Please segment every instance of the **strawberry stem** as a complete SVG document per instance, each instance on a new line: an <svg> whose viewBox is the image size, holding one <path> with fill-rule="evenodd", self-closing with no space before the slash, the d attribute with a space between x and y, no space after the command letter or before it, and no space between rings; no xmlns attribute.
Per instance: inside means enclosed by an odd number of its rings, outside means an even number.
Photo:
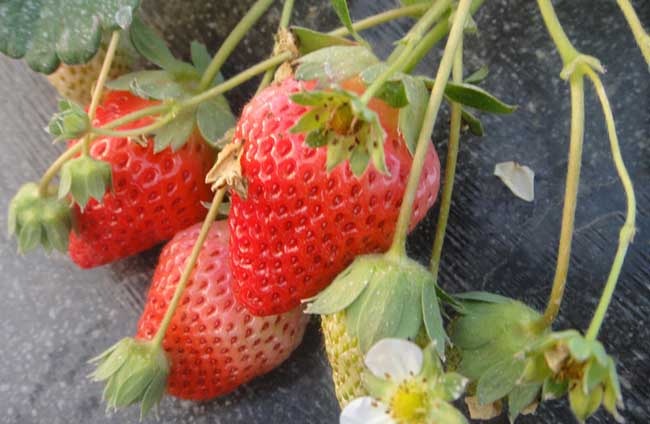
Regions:
<svg viewBox="0 0 650 424"><path fill-rule="evenodd" d="M397 8L371 16L354 22L352 26L355 31L361 31L397 19L404 17L415 16L429 9L430 5L426 2L421 2L409 6L405 6ZM349 35L349 31L347 27L343 26L329 32L328 35L339 36L344 36Z"/></svg>
<svg viewBox="0 0 650 424"><path fill-rule="evenodd" d="M283 6L282 13L277 32L278 36L285 30L287 29L290 22L293 9L294 5L294 0L285 0ZM277 67L274 67L267 70L262 79L257 91L258 93L270 84L270 83L273 78L274 74Z"/></svg>
<svg viewBox="0 0 650 424"><path fill-rule="evenodd" d="M441 197L440 209L430 263L430 270L436 283L438 279L442 250L444 242L451 204L460 140L460 135L462 120L462 108L459 103L451 102L450 130L449 139L445 170L443 189ZM452 72L452 76L453 82L461 83L463 79L463 43L461 38L456 54Z"/></svg>
<svg viewBox="0 0 650 424"><path fill-rule="evenodd" d="M211 85L222 66L244 36L248 33L251 28L268 9L274 0L257 0L224 41L219 49L216 53L208 67L205 71L198 86L198 91L203 91Z"/></svg>
<svg viewBox="0 0 650 424"><path fill-rule="evenodd" d="M227 188L222 186L215 194L208 213L202 225L198 238L186 263L178 285L177 285L172 299L166 311L162 321L152 341L153 349L158 349L162 347L162 343L168 327L180 300L183 292L188 282L211 226L219 212L220 206Z"/></svg>
<svg viewBox="0 0 650 424"><path fill-rule="evenodd" d="M602 295L585 337L589 340L595 340L598 334L615 290L621 270L628 248L634 237L636 216L636 201L632 182L622 157L614 119L610 103L601 80L597 73L590 69L585 72L593 83L600 101L607 126L613 160L625 192L627 205L626 220L620 231L618 248Z"/></svg>
<svg viewBox="0 0 650 424"><path fill-rule="evenodd" d="M394 256L406 256L406 238L414 200L422 171L427 150L429 146L429 138L432 132L443 98L446 85L450 75L457 49L461 42L466 20L470 13L471 0L460 0L455 14L449 36L437 73L425 114L424 122L420 131L416 150L411 168L405 193L396 226L396 230L391 247L388 254Z"/></svg>
<svg viewBox="0 0 650 424"><path fill-rule="evenodd" d="M404 38L407 41L405 45L398 45L394 51L400 53L392 60L389 59L389 65L370 85L365 91L361 97L361 101L366 105L377 92L381 89L385 82L395 74L403 69L404 64L410 57L416 46L422 39L428 30L444 13L449 7L451 0L439 0L434 2L418 22L414 26Z"/></svg>
<svg viewBox="0 0 650 424"><path fill-rule="evenodd" d="M631 0L616 0L627 21L629 26L632 31L636 41L648 65L650 66L650 34L647 33L643 27L630 1Z"/></svg>

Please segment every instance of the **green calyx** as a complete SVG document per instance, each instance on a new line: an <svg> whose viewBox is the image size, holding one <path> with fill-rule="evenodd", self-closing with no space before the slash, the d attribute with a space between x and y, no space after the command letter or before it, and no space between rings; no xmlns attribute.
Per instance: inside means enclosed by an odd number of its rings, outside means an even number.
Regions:
<svg viewBox="0 0 650 424"><path fill-rule="evenodd" d="M36 183L27 183L21 187L9 204L8 225L9 235L16 235L18 242L18 251L23 254L33 250L40 245L49 253L53 248L62 252L67 251L69 233L72 225L70 209L66 202L59 201L51 190L42 197Z"/></svg>
<svg viewBox="0 0 650 424"><path fill-rule="evenodd" d="M485 405L507 397L510 408L510 417L513 421L523 410L537 400L541 387L541 383L522 381L529 359L523 355L527 348L538 341L546 332L537 330L534 324L541 315L522 303L505 297L483 292L472 292L455 296L460 303L456 307L460 315L451 325L450 335L452 343L461 351L461 360L457 371L476 383L476 392L479 403Z"/></svg>
<svg viewBox="0 0 650 424"><path fill-rule="evenodd" d="M164 350L148 341L143 341L130 338L124 338L100 355L94 358L89 362L97 364L97 369L89 376L93 381L106 381L103 397L107 404L107 408L115 409L141 403L141 418L147 415L150 410L158 405L165 392L170 366Z"/></svg>
<svg viewBox="0 0 650 424"><path fill-rule="evenodd" d="M370 395L388 405L391 416L399 423L439 422L444 423L466 423L464 416L450 403L460 398L464 392L468 382L466 378L455 372L445 372L434 346L431 344L423 350L423 366L419 374L400 382L376 376L366 369L362 376L362 382Z"/></svg>
<svg viewBox="0 0 650 424"><path fill-rule="evenodd" d="M305 143L309 146L315 148L327 146L327 159L326 164L328 173L345 160L349 160L351 170L355 176L362 176L371 159L376 169L381 173L388 174L385 159L384 150L385 132L376 113L367 107L356 94L336 87L330 91L314 91L295 94L291 97L292 101L310 108L291 129L291 133L306 133Z"/></svg>
<svg viewBox="0 0 650 424"><path fill-rule="evenodd" d="M54 115L49 122L47 129L49 133L59 139L66 139L66 140L79 138L86 134L91 128L89 117L82 107L70 100L65 99L58 102L59 112Z"/></svg>
<svg viewBox="0 0 650 424"><path fill-rule="evenodd" d="M524 380L543 385L542 396L543 400L559 398L568 393L571 409L581 422L587 419L602 405L618 420L623 420L617 409L623 406L620 385L613 358L608 355L600 342L587 339L574 329L548 334L527 350L528 365L524 374Z"/></svg>
<svg viewBox="0 0 650 424"><path fill-rule="evenodd" d="M59 199L64 199L69 193L75 202L79 205L81 209L85 208L89 200L93 198L101 203L105 193L112 185L112 172L110 163L94 159L87 155L83 155L65 163L62 168L58 195Z"/></svg>
<svg viewBox="0 0 650 424"><path fill-rule="evenodd" d="M333 283L316 297L307 300L306 313L326 315L345 311L347 328L351 336L359 338L359 346L362 352L366 352L378 341L385 338L415 339L423 325L429 338L440 356L444 356L446 340L435 283L431 274L426 268L409 258L384 255L365 255L359 257L335 279Z"/></svg>

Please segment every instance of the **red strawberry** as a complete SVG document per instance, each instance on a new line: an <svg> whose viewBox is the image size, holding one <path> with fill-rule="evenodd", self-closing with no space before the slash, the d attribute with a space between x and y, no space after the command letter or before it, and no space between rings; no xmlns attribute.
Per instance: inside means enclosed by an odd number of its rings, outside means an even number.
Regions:
<svg viewBox="0 0 650 424"><path fill-rule="evenodd" d="M149 139L146 148L127 138L102 137L95 140L91 147L91 156L111 164L113 189L105 194L101 204L92 199L83 211L75 206L77 230L70 233L69 253L73 261L83 268L98 266L142 251L170 238L178 231L201 220L207 212L200 201L209 201L212 196L209 188L204 182L205 175L213 163L214 153L196 132L180 150L174 152L169 148L159 153L154 153L153 140ZM156 104L133 95L128 92L112 92L107 94L98 109L94 125L100 126L132 112ZM150 124L153 118L147 117L126 125L120 129L136 128Z"/></svg>
<svg viewBox="0 0 650 424"><path fill-rule="evenodd" d="M397 131L397 111L378 100L371 101L370 107L377 112L387 135L384 149L389 176L381 174L371 164L360 179L355 178L347 162L338 166L328 175L326 171L326 148L314 149L304 145L304 134L293 134L288 131L307 109L290 101L289 95L314 86L290 78L261 92L245 108L236 129L235 140L245 142L241 161L242 173L248 184L248 199L233 194L229 223L231 231L231 264L235 281L233 288L236 298L257 316L280 313L296 307L302 300L318 293L359 254L385 251L391 242L412 159L402 138ZM439 160L432 145L428 152L415 203L411 224L411 229L422 219L435 201L439 187ZM359 83L353 81L345 88L360 91Z"/></svg>
<svg viewBox="0 0 650 424"><path fill-rule="evenodd" d="M267 373L282 363L301 342L308 319L299 308L281 315L261 318L252 316L234 297L231 290L232 278L228 262L228 228L225 221L219 221L212 225L186 288L163 341L163 346L172 364L167 383L167 390L171 395L186 399L205 400L227 393L258 376ZM178 233L163 249L155 273L143 314L140 320L136 338L149 340L155 335L183 271L187 259L198 237L202 225L198 224Z"/></svg>

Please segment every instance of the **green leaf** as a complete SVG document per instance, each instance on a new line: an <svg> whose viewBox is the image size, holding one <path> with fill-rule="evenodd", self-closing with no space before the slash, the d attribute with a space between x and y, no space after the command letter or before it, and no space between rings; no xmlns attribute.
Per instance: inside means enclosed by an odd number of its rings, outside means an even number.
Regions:
<svg viewBox="0 0 650 424"><path fill-rule="evenodd" d="M135 95L143 98L160 100L178 98L189 93L187 88L177 81L172 74L164 70L150 70L148 71L140 71L128 74L121 77L108 83L107 87L114 90L126 90L130 91Z"/></svg>
<svg viewBox="0 0 650 424"><path fill-rule="evenodd" d="M508 405L510 422L514 423L517 416L525 409L537 400L541 389L541 384L533 384L518 385L508 394Z"/></svg>
<svg viewBox="0 0 650 424"><path fill-rule="evenodd" d="M226 100L223 96L219 96L201 103L198 107L196 115L197 125L204 139L214 146L221 140L229 129L235 126L236 120Z"/></svg>
<svg viewBox="0 0 650 424"><path fill-rule="evenodd" d="M194 109L183 113L177 116L171 121L159 129L154 132L154 152L158 153L169 147L175 152L185 145L193 130L196 120Z"/></svg>
<svg viewBox="0 0 650 424"><path fill-rule="evenodd" d="M480 120L475 116L464 108L462 108L461 116L463 121L467 124L470 131L473 135L480 137L484 135L484 131L483 126Z"/></svg>
<svg viewBox="0 0 650 424"><path fill-rule="evenodd" d="M447 336L445 331L436 290L436 286L432 277L430 280L422 284L422 291L421 298L423 315L423 319L427 333L431 341L435 342L435 349L440 357L444 357Z"/></svg>
<svg viewBox="0 0 650 424"><path fill-rule="evenodd" d="M399 111L399 129L403 135L410 152L414 154L418 142L419 134L424 118L429 97L429 94L424 83L420 80L406 75L402 80L408 102L408 105Z"/></svg>
<svg viewBox="0 0 650 424"><path fill-rule="evenodd" d="M156 33L153 29L147 26L138 16L134 16L133 22L130 28L130 38L132 43L135 48L144 58L163 69L169 72L176 77L198 77L197 71L190 65L175 58L166 44Z"/></svg>
<svg viewBox="0 0 650 424"><path fill-rule="evenodd" d="M201 43L197 41L191 41L191 60L198 72L202 75L208 67L212 59L212 58L205 44Z"/></svg>
<svg viewBox="0 0 650 424"><path fill-rule="evenodd" d="M291 26L291 30L298 41L298 46L300 54L304 56L305 55L320 49L337 45L341 45L348 46L356 44L346 38L334 36L307 28L295 26Z"/></svg>
<svg viewBox="0 0 650 424"><path fill-rule="evenodd" d="M290 132L295 134L298 133L310 132L322 128L325 120L327 117L323 115L323 111L319 108L315 108L303 114L296 124L290 128Z"/></svg>
<svg viewBox="0 0 650 424"><path fill-rule="evenodd" d="M478 84L485 80L487 78L489 71L488 67L484 65L465 79L464 82L467 84Z"/></svg>
<svg viewBox="0 0 650 424"><path fill-rule="evenodd" d="M399 73L394 75L384 83L380 90L373 96L382 100L393 108L401 108L407 105L409 101L404 85L402 81L406 76L405 74ZM385 63L379 63L364 70L361 74L361 78L365 85L369 85L377 79L388 67Z"/></svg>
<svg viewBox="0 0 650 424"><path fill-rule="evenodd" d="M331 0L331 3L339 19L343 25L347 28L349 32L358 42L366 43L358 34L353 27L352 21L347 3L347 0Z"/></svg>
<svg viewBox="0 0 650 424"><path fill-rule="evenodd" d="M448 82L445 91L446 96L452 100L463 105L478 109L486 112L502 114L508 114L516 111L516 106L508 105L486 91L474 85L463 83L458 83Z"/></svg>
<svg viewBox="0 0 650 424"><path fill-rule="evenodd" d="M295 78L299 80L318 80L322 84L329 84L341 82L359 74L368 67L379 62L377 58L365 47L356 45L354 46L341 46L337 45L321 49L308 54L298 59L299 65L295 73Z"/></svg>
<svg viewBox="0 0 650 424"><path fill-rule="evenodd" d="M557 381L550 377L544 381L542 391L542 400L547 400L558 399L562 397L567 392L568 388L568 381L562 380Z"/></svg>
<svg viewBox="0 0 650 424"><path fill-rule="evenodd" d="M507 303L513 301L510 298L489 292L474 291L462 293L452 295L457 299L468 301L472 301L490 303Z"/></svg>
<svg viewBox="0 0 650 424"><path fill-rule="evenodd" d="M360 256L351 265L338 275L335 279L328 287L315 297L305 301L310 302L305 310L305 313L312 314L331 314L339 312L346 308L360 296L374 276L375 268L375 261L373 256Z"/></svg>
<svg viewBox="0 0 650 424"><path fill-rule="evenodd" d="M80 64L88 62L98 51L103 33L118 29L120 17L125 15L124 10L135 10L139 5L139 0L40 0L36 1L14 0L5 0L0 3L0 51L12 58L25 58L29 66L35 71L48 74L54 72L62 62L69 64Z"/></svg>
<svg viewBox="0 0 650 424"><path fill-rule="evenodd" d="M525 362L520 360L508 360L506 359L490 367L480 378L477 385L477 396L481 404L488 404L496 401L504 397L510 393L523 373L525 366Z"/></svg>

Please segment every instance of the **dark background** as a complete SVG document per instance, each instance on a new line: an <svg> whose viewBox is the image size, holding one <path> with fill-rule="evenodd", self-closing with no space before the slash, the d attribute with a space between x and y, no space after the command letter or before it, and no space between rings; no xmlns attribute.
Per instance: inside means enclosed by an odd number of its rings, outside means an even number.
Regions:
<svg viewBox="0 0 650 424"><path fill-rule="evenodd" d="M550 291L559 232L568 146L569 118L568 85L558 77L561 64L532 0L489 0L476 17L481 35L466 39L468 72L488 63L491 73L485 87L500 97L521 107L513 116L484 116L485 138L463 137L459 161L459 171L442 266L441 284L451 292L483 288L520 299L541 310ZM134 408L107 416L101 403L101 387L85 377L91 370L86 361L122 337L133 334L159 250L94 270L80 271L62 256L47 257L39 252L22 258L16 254L15 242L5 237L0 245L1 294L0 299L0 423L114 423L137 422L139 412ZM631 424L650 421L650 377L648 315L650 311L650 74L614 0L567 0L557 2L558 13L570 37L581 50L601 58L607 69L604 80L614 108L626 163L634 180L638 203L638 233L626 260L619 286L600 338L618 361L626 408L623 414ZM612 262L625 207L623 192L612 163L603 120L593 90L587 90L586 137L573 254L566 297L556 328L586 329ZM302 346L282 367L227 396L208 403L191 403L169 398L162 401L160 423L338 423L338 406L334 395L317 323L312 324ZM0 57L0 200L3 210L22 182L37 179L61 150L42 129L55 109L56 94L41 77L30 72L24 64ZM192 38L207 42L212 52L253 1L144 1L147 15L163 31L178 53L185 56ZM280 11L278 5L257 25L223 70L228 77L266 56ZM536 200L529 204L514 197L492 173L495 163L514 159L536 171ZM294 23L325 30L337 25L326 0L298 0ZM535 415L519 419L521 423L574 423L565 401L544 403ZM410 253L426 262L432 241L437 210L433 210L410 239ZM407 19L365 33L382 57L409 24ZM393 1L350 1L354 18L366 16L397 3ZM443 160L446 154L446 111L432 137ZM238 111L254 88L255 81L228 94ZM647 28L650 24L650 2L641 0L634 3ZM420 66L419 71L432 75L436 68L439 50ZM609 416L599 412L591 423L614 422ZM0 227L6 226L5 213L0 215ZM493 422L506 423L503 417Z"/></svg>

